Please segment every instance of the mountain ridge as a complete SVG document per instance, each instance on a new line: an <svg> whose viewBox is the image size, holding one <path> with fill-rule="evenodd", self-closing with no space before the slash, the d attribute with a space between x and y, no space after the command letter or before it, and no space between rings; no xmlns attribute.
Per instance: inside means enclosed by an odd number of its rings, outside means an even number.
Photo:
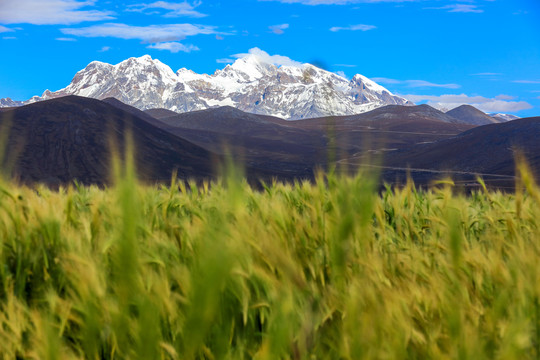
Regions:
<svg viewBox="0 0 540 360"><path fill-rule="evenodd" d="M26 101L14 101L8 98L0 99L0 106L7 107L20 106L39 101L70 95L75 95L99 99L114 97L124 103L142 110L162 108L180 113L229 105L243 111L263 115L277 116L286 119L301 119L333 115L351 115L371 110L386 105L413 105L410 101L395 95L380 85L359 74L348 80L338 75L309 64L275 65L257 54L248 54L220 70L216 70L212 75L196 73L183 67L175 73L171 68L160 61L147 55L136 58L132 57L114 65L98 61L93 61L76 74L68 86L55 92L47 90L40 96L35 96Z"/></svg>

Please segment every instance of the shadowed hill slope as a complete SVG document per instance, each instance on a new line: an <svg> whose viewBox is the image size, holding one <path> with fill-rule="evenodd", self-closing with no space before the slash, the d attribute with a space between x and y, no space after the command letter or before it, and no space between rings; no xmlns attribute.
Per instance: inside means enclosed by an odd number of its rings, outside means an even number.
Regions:
<svg viewBox="0 0 540 360"><path fill-rule="evenodd" d="M451 137L474 127L473 125L459 124L457 120L427 105L411 106L397 106L393 105L380 108L366 113L350 116L315 118L317 119L291 121L291 126L303 129L319 130L333 137L338 153L345 154L353 154L368 151L376 152L402 148L419 143L428 143Z"/></svg>
<svg viewBox="0 0 540 360"><path fill-rule="evenodd" d="M384 164L384 177L391 182L397 176L402 178L407 168L411 168L411 174L416 183L428 183L433 180L448 175L462 183L475 183L476 174L481 175L486 182L501 187L513 187L515 180L515 159L518 154L523 155L533 171L536 178L540 179L540 123L540 117L535 117L515 120L510 122L480 126L448 139L426 144L420 144L407 148L386 153ZM357 163L361 160L357 158Z"/></svg>
<svg viewBox="0 0 540 360"><path fill-rule="evenodd" d="M484 125L502 122L496 118L489 115L479 110L472 106L468 105L462 105L445 113L461 121L460 122L469 124L478 125Z"/></svg>
<svg viewBox="0 0 540 360"><path fill-rule="evenodd" d="M165 181L170 179L172 172L177 170L180 178L189 178L200 179L213 177L212 153L199 146L174 136L131 114L118 108L97 100L74 96L69 96L20 107L0 114L0 124L9 128L9 133L5 163L11 164L13 175L24 183L43 182L53 185L68 183L75 179L86 184L105 184L110 178L110 139L114 139L119 150L124 148L124 139L128 130L133 134L139 176L145 181Z"/></svg>
<svg viewBox="0 0 540 360"><path fill-rule="evenodd" d="M174 111L162 108L157 108L153 109L149 109L143 111L153 117L159 120L160 119L177 115L179 113L174 112Z"/></svg>
<svg viewBox="0 0 540 360"><path fill-rule="evenodd" d="M313 168L327 164L326 152L327 140L320 131L298 129L289 125L289 121L281 120L282 124L268 121L275 118L247 113L232 107L221 107L179 114L158 120L167 125L164 129L179 137L186 139L206 148L211 151L222 154L232 154L235 160L248 166L264 169L289 176L301 178L313 178Z"/></svg>

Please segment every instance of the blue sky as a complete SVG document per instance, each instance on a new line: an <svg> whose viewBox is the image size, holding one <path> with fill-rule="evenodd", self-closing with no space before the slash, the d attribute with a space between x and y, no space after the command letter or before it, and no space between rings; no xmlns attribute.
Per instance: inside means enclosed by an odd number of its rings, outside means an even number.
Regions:
<svg viewBox="0 0 540 360"><path fill-rule="evenodd" d="M512 113L523 117L540 115L540 0L308 0L164 1L140 0L121 1L89 0L0 0L0 98L9 97L15 100L25 100L48 89L53 91L67 86L76 72L95 59L115 64L127 58L147 54L159 59L174 70L185 67L200 73L212 73L234 59L234 55L247 52L256 46L272 55L282 55L301 62L309 62L350 78L357 72L373 79L393 92L406 97L417 103L428 103L450 108L463 103L473 104L485 111Z"/></svg>

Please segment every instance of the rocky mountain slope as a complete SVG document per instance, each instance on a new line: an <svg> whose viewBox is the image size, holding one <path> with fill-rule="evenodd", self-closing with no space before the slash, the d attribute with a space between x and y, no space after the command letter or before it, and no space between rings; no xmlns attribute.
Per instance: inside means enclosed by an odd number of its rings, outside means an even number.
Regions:
<svg viewBox="0 0 540 360"><path fill-rule="evenodd" d="M47 90L40 97L36 96L24 102L14 101L8 98L0 99L0 107L13 107L68 95L75 95L99 99L113 97L127 104L142 110L157 108L163 108L180 113L222 106L232 106L243 111L258 114L277 116L286 119L301 119L334 115L351 115L365 112L387 105L413 105L408 100L394 95L386 89L360 74L355 75L352 81L309 64L276 66L255 54L249 54L213 74L198 74L190 70L183 68L174 73L170 67L147 55L137 58L130 58L116 65L95 61L76 74L72 81L66 88L53 92Z"/></svg>

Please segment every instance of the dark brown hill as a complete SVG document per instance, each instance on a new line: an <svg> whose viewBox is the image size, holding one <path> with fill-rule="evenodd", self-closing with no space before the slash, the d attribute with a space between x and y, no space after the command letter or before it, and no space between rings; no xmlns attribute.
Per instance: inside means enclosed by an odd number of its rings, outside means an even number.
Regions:
<svg viewBox="0 0 540 360"><path fill-rule="evenodd" d="M299 129L288 125L288 121L282 120L281 124L276 123L268 120L274 118L247 113L231 107L222 107L179 114L159 120L167 125L164 129L175 135L183 138L202 146L211 151L222 154L232 154L235 160L248 166L254 167L301 178L313 178L313 168L326 165L327 140L323 133L319 131Z"/></svg>
<svg viewBox="0 0 540 360"><path fill-rule="evenodd" d="M159 120L159 119L174 116L179 114L175 112L167 109L161 108L154 108L156 109L152 109L144 110L144 112L153 117Z"/></svg>
<svg viewBox="0 0 540 360"><path fill-rule="evenodd" d="M171 127L198 130L203 130L217 132L225 134L230 134L252 136L261 136L267 138L280 138L290 132L297 134L303 134L307 132L289 126L288 122L283 120L280 124L269 121L265 116L244 112L233 107L227 106L179 114L169 117L162 118L159 120Z"/></svg>
<svg viewBox="0 0 540 360"><path fill-rule="evenodd" d="M384 152L390 149L397 149L420 143L428 143L451 137L474 127L473 125L459 124L457 120L427 105L411 106L390 105L369 112L351 116L328 117L304 120L290 121L291 125L300 129L318 130L334 138L338 154L349 154L362 153L366 151L377 152Z"/></svg>
<svg viewBox="0 0 540 360"><path fill-rule="evenodd" d="M445 113L457 119L462 123L476 125L484 125L502 122L497 119L491 116L470 105L462 105Z"/></svg>
<svg viewBox="0 0 540 360"><path fill-rule="evenodd" d="M288 121L278 118L247 113L231 107L217 108L180 114L159 120L171 127L165 129L176 135L200 145L214 152L222 152L225 143L237 159L241 158L248 164L270 169L282 169L289 172L311 173L314 166L326 166L331 159L347 158L354 154L367 153L383 153L389 150L407 147L415 144L432 142L454 136L461 132L472 128L472 125L453 123L458 121L427 105L413 106L389 106L366 113L352 116L333 117Z"/></svg>
<svg viewBox="0 0 540 360"><path fill-rule="evenodd" d="M133 135L139 176L146 181L169 181L173 171L177 170L180 178L189 178L200 179L213 177L212 153L199 146L171 134L125 111L98 100L74 96L70 96L32 104L0 113L0 125L11 123L8 140L6 162L13 164L12 173L23 183L43 182L53 185L68 183L75 179L84 184L106 184L111 175L110 162L109 138L116 139L118 148L123 148L126 132L129 128Z"/></svg>
<svg viewBox="0 0 540 360"><path fill-rule="evenodd" d="M381 107L371 111L355 115L326 117L311 119L290 121L296 126L304 128L307 127L324 127L327 123L329 119L333 120L337 126L345 128L359 124L363 122L370 126L376 126L378 130L384 128L388 130L388 126L395 126L401 123L408 123L422 121L430 121L438 123L455 124L455 125L437 127L436 131L447 128L452 129L461 128L464 124L459 124L459 120L448 115L428 105L424 104L416 106L408 106L392 105Z"/></svg>
<svg viewBox="0 0 540 360"><path fill-rule="evenodd" d="M151 116L145 112L124 103L120 101L113 97L109 97L102 100L101 101L113 106L131 115L147 122L159 128L167 127L168 126L157 119Z"/></svg>
<svg viewBox="0 0 540 360"><path fill-rule="evenodd" d="M515 179L515 157L517 153L523 154L534 172L536 179L540 178L540 123L540 117L535 117L515 120L510 122L480 126L448 139L429 144L419 144L408 148L385 153L385 178L390 180L394 177L405 172L407 168L412 169L411 173L416 182L427 183L448 174L462 183L474 183L476 174L480 174L487 182L500 187L513 187Z"/></svg>

